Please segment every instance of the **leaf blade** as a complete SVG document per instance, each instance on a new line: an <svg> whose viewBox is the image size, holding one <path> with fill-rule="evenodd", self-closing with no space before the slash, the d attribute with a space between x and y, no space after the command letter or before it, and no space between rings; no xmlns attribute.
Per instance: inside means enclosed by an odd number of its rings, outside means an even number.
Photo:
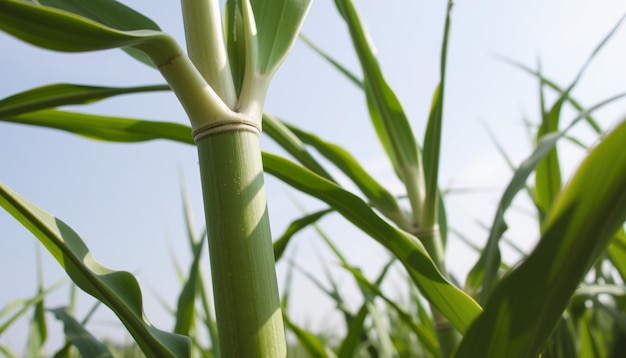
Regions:
<svg viewBox="0 0 626 358"><path fill-rule="evenodd" d="M136 280L130 273L111 270L103 266L95 260L80 237L68 226L60 220L39 208L20 196L0 182L0 205L6 210L17 220L35 235L79 287L112 309L124 324L148 357L179 356L188 356L190 347L187 338L158 330L144 319L142 305L141 292Z"/></svg>
<svg viewBox="0 0 626 358"><path fill-rule="evenodd" d="M623 204L626 200L626 154L623 150L623 145L626 141L626 120L622 122L603 139L588 155L555 203L545 222L540 242L528 259L498 284L485 308L484 313L477 318L464 338L455 357L536 357L575 291L576 287L599 254L605 249L614 233L621 227L626 219L626 208Z"/></svg>

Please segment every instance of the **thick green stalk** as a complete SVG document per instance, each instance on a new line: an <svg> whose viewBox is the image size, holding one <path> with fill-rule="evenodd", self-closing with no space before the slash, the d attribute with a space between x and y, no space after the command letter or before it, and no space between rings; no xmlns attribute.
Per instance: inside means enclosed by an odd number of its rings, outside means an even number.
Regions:
<svg viewBox="0 0 626 358"><path fill-rule="evenodd" d="M264 186L263 171L259 143L259 133L256 127L245 124L230 125L231 130L214 132L197 140L209 243L211 267L221 353L221 357L286 357L286 348L281 311Z"/></svg>

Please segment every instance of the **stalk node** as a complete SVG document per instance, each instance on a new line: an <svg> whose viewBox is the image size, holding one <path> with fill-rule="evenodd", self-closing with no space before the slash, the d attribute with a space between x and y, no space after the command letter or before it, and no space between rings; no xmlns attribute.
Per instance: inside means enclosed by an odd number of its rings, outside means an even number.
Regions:
<svg viewBox="0 0 626 358"><path fill-rule="evenodd" d="M198 143L202 139L209 136L220 133L234 131L249 131L255 133L260 136L261 128L259 124L251 120L241 118L236 120L230 119L221 121L213 122L203 127L197 129L192 132L195 142Z"/></svg>

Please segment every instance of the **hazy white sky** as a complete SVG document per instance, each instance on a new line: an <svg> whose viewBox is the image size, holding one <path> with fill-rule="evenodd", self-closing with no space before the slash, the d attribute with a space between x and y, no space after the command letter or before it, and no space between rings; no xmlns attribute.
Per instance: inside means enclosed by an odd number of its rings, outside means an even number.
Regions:
<svg viewBox="0 0 626 358"><path fill-rule="evenodd" d="M626 3L618 0L481 1L455 3L449 53L441 182L442 187L485 189L471 194L450 196L448 203L450 224L480 244L488 236L477 222L490 224L497 199L511 174L486 134L485 125L493 132L516 161L523 159L531 149L523 119L536 123L539 119L537 80L497 59L500 54L535 68L540 63L544 74L566 87L590 53L626 11ZM203 226L197 158L193 147L162 141L134 144L114 144L90 141L57 131L0 123L0 181L70 225L81 235L97 259L106 266L135 273L144 291L147 316L160 328L171 329L173 322L155 297L173 305L180 288L172 265L170 248L185 266L190 258L184 234L180 189L183 184L188 188L198 228ZM369 123L361 92L303 44L299 42L276 76L267 99L266 111L347 148L394 193L402 194ZM438 66L446 1L357 1L376 45L383 70L407 112L418 138L422 138L434 86L438 80ZM0 98L41 85L62 82L117 86L163 83L158 73L117 50L85 54L61 54L37 49L0 33ZM0 308L15 298L30 297L35 291L36 240L7 214L0 211ZM587 107L626 89L626 29L622 27L591 66L573 94ZM347 34L331 0L315 0L302 32L355 73L361 73ZM186 123L184 112L170 93L122 97L75 110ZM344 222L337 214L322 220L322 227L352 261L372 277L387 255L380 246ZM294 196L311 211L324 205L300 195L268 176L267 193L274 236L279 235L298 214ZM293 288L293 311L297 321L318 328L332 324L321 320L333 312L332 304L305 279L298 275ZM296 238L290 252L296 263L320 276L320 260L337 272L335 262L311 229ZM184 45L179 2L125 0L127 4L152 18ZM460 281L477 257L463 244L451 236L448 254L452 271ZM510 236L524 247L531 247L538 233L533 221L523 214L512 213ZM597 118L604 127L611 127L626 113L625 102L619 102L598 113ZM25 342L26 327L22 325L0 337L0 343L20 350ZM90 325L97 336L122 332L108 315ZM65 276L55 262L43 252L46 284ZM50 296L49 307L67 304L68 287ZM564 144L568 162L564 166L571 169L580 153ZM267 137L262 138L264 150L282 153ZM80 315L91 306L91 298L79 297ZM336 275L349 292L355 292L347 275ZM588 130L574 132L592 143ZM278 264L280 281L287 265ZM569 112L562 119L567 122L574 116ZM505 258L516 259L505 250Z"/></svg>

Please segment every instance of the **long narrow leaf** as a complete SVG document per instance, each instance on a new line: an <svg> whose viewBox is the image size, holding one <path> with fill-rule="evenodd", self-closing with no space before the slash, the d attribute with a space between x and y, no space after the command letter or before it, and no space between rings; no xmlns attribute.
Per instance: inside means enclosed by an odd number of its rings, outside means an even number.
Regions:
<svg viewBox="0 0 626 358"><path fill-rule="evenodd" d="M608 248L608 252L609 258L614 266L618 271L623 281L626 282L626 232L623 228L622 230L618 231L612 240Z"/></svg>
<svg viewBox="0 0 626 358"><path fill-rule="evenodd" d="M295 234L307 227L315 223L327 214L333 212L333 209L325 209L305 216L292 222L282 235L277 239L273 242L274 256L277 263L282 257L285 251L288 244Z"/></svg>
<svg viewBox="0 0 626 358"><path fill-rule="evenodd" d="M65 336L78 350L82 357L112 358L113 356L106 345L97 339L81 324L72 316L66 308L58 308L49 310L63 323L64 327Z"/></svg>
<svg viewBox="0 0 626 358"><path fill-rule="evenodd" d="M486 245L477 262L472 268L467 278L465 290L473 296L480 293L480 302L484 303L497 278L497 273L501 260L499 245L499 241L503 233L507 230L507 226L504 215L518 192L526 187L526 181L538 164L565 134L580 120L589 114L609 103L626 96L624 93L603 101L592 107L587 111L579 114L570 124L567 128L560 132L544 135L531 155L525 159L516 171L504 192L499 202Z"/></svg>
<svg viewBox="0 0 626 358"><path fill-rule="evenodd" d="M134 47L146 53L156 65L160 65L168 61L169 56L180 54L180 49L173 39L162 32L148 29L125 31L110 27L86 17L53 7L41 5L19 0L1 0L0 5L0 29L28 43L44 48L58 51L71 52L81 52L126 47Z"/></svg>
<svg viewBox="0 0 626 358"><path fill-rule="evenodd" d="M193 250L193 258L185 284L178 298L176 314L176 321L174 331L176 333L184 335L188 335L193 326L195 314L195 299L198 288L200 272L202 268L200 264L200 260L204 247L206 235L203 235L201 240L194 245Z"/></svg>
<svg viewBox="0 0 626 358"><path fill-rule="evenodd" d="M60 220L37 207L0 183L0 205L35 235L79 287L89 294L93 296L113 310L148 357L180 357L189 355L190 346L187 338L158 330L144 319L141 292L136 280L130 273L110 270L97 262L78 235L68 226Z"/></svg>
<svg viewBox="0 0 626 358"><path fill-rule="evenodd" d="M49 6L76 14L113 28L124 31L141 30L145 29L159 31L161 30L156 23L150 19L121 3L114 0L91 0L87 2L80 0L39 0L37 2L43 5ZM123 50L136 59L150 66L154 67L152 61L143 53L132 48L124 48Z"/></svg>
<svg viewBox="0 0 626 358"><path fill-rule="evenodd" d="M372 43L355 6L352 0L337 0L336 4L346 22L363 71L366 96L370 110L373 123L380 140L396 171L407 187L413 210L420 210L423 198L424 185L421 159L417 144L407 117L397 97L385 80L376 58ZM414 213L417 219L419 219L419 213Z"/></svg>
<svg viewBox="0 0 626 358"><path fill-rule="evenodd" d="M304 166L315 173L332 181L335 181L332 177L323 167L308 151L300 139L282 122L276 118L268 114L263 114L263 132L269 136Z"/></svg>
<svg viewBox="0 0 626 358"><path fill-rule="evenodd" d="M440 273L420 242L410 235L397 229L376 214L364 201L353 194L301 167L283 158L267 153L263 153L263 161L266 172L278 178L295 188L327 203L355 225L392 252L397 256L428 300L461 332L465 332L468 326L481 310L475 302L463 292L448 282Z"/></svg>
<svg viewBox="0 0 626 358"><path fill-rule="evenodd" d="M547 218L542 231L542 237L537 247L523 263L497 285L482 314L472 325L461 343L456 357L536 357L561 316L577 286L600 253L605 249L615 232L621 228L626 218L626 155L624 144L626 140L626 121L623 121L594 148L581 165L570 182L559 196Z"/></svg>
<svg viewBox="0 0 626 358"><path fill-rule="evenodd" d="M169 91L170 87L166 85L157 85L121 88L88 86L73 84L62 83L49 85L36 88L13 95L0 100L0 118L5 117L10 117L34 111L68 105L89 104L104 99L119 95L135 93L140 93L156 91Z"/></svg>
<svg viewBox="0 0 626 358"><path fill-rule="evenodd" d="M9 117L0 118L1 121L32 125L58 129L66 131L93 139L118 142L133 142L160 139L168 139L193 145L193 139L191 135L191 128L182 124L167 122L162 122L88 114L55 110L42 110Z"/></svg>
<svg viewBox="0 0 626 358"><path fill-rule="evenodd" d="M351 154L341 147L335 144L325 141L317 136L302 130L294 126L286 124L288 128L292 132L304 143L312 146L321 154L330 161L355 183L374 207L401 227L406 229L410 228L410 223L400 208L394 196L372 177Z"/></svg>
<svg viewBox="0 0 626 358"><path fill-rule="evenodd" d="M310 332L300 327L293 323L285 312L283 312L283 317L285 324L295 335L298 341L302 346L311 356L321 358L331 358L335 356L326 346L324 342Z"/></svg>
<svg viewBox="0 0 626 358"><path fill-rule="evenodd" d="M423 154L423 160L425 180L425 195L423 211L421 214L421 223L427 227L431 227L437 224L437 220L439 197L438 179L443 119L443 113L447 56L451 19L452 1L448 1L448 6L444 29L444 34L442 43L440 69L440 82L436 89L434 94L424 139Z"/></svg>

